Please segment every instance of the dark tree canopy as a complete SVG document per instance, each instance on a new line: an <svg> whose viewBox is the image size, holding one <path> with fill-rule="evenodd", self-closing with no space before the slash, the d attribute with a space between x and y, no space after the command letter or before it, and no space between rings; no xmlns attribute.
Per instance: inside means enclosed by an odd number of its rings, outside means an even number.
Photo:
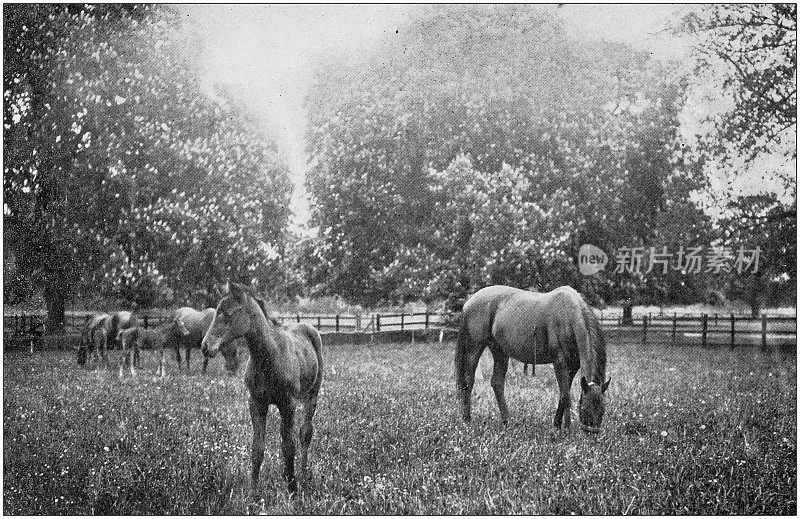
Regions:
<svg viewBox="0 0 800 519"><path fill-rule="evenodd" d="M42 287L53 319L62 318L64 301L74 293L99 293L143 305L190 299L202 303L214 282L228 276L241 280L268 279L271 291L282 293L281 255L284 247L291 183L274 144L224 91L210 92L197 73L198 65L186 51L193 37L169 6L105 5L8 5L4 5L4 151L4 240L13 253L18 277L33 279L32 287ZM19 293L19 288L5 284L6 295Z"/></svg>

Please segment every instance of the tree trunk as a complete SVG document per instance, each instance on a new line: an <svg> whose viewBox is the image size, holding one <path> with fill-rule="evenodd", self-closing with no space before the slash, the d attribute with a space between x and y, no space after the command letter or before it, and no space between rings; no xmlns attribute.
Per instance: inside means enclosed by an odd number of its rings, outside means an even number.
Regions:
<svg viewBox="0 0 800 519"><path fill-rule="evenodd" d="M635 303L631 300L626 300L623 304L622 325L633 325L632 310Z"/></svg>
<svg viewBox="0 0 800 519"><path fill-rule="evenodd" d="M66 294L63 285L56 281L51 281L46 286L44 290L44 296L47 309L47 314L45 322L45 334L60 334L64 333L65 325L65 306Z"/></svg>

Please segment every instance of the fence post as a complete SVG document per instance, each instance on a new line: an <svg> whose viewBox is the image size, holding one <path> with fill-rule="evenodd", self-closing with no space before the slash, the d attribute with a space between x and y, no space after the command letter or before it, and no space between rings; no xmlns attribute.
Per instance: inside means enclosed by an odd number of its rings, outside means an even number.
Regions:
<svg viewBox="0 0 800 519"><path fill-rule="evenodd" d="M642 345L646 345L647 334L648 316L644 316L642 317L643 323L643 328Z"/></svg>
<svg viewBox="0 0 800 519"><path fill-rule="evenodd" d="M716 312L714 315L714 325L716 326L718 323L718 315Z"/></svg>
<svg viewBox="0 0 800 519"><path fill-rule="evenodd" d="M380 332L380 314L377 314L375 315L376 319L376 331L379 332Z"/></svg>
<svg viewBox="0 0 800 519"><path fill-rule="evenodd" d="M300 317L299 313L297 314L296 315L296 322L299 323L300 323Z"/></svg>
<svg viewBox="0 0 800 519"><path fill-rule="evenodd" d="M401 321L400 326L401 331L405 330L404 329L404 313L401 313Z"/></svg>
<svg viewBox="0 0 800 519"><path fill-rule="evenodd" d="M761 343L762 350L766 350L767 346L766 334L767 330L767 317L765 313L762 313L762 320L761 333L762 345Z"/></svg>
<svg viewBox="0 0 800 519"><path fill-rule="evenodd" d="M318 316L317 319L317 330L321 330L321 316Z"/></svg>
<svg viewBox="0 0 800 519"><path fill-rule="evenodd" d="M734 349L735 339L735 316L732 312L731 315L731 340L730 347Z"/></svg>
<svg viewBox="0 0 800 519"><path fill-rule="evenodd" d="M708 319L708 315L704 313L701 318L702 324L702 345L704 348L707 344L707 331Z"/></svg>
<svg viewBox="0 0 800 519"><path fill-rule="evenodd" d="M429 327L429 314L427 309L426 308L425 315L425 328L428 329Z"/></svg>
<svg viewBox="0 0 800 519"><path fill-rule="evenodd" d="M143 324L143 326L146 330L148 327L148 317L147 315L143 315L142 318Z"/></svg>
<svg viewBox="0 0 800 519"><path fill-rule="evenodd" d="M335 323L335 329L338 334L340 330L340 318L339 314L336 314Z"/></svg>

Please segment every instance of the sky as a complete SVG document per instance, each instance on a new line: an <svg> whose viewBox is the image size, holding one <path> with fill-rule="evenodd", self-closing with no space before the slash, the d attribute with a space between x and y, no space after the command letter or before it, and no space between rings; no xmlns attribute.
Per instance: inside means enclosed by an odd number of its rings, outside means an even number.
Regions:
<svg viewBox="0 0 800 519"><path fill-rule="evenodd" d="M262 5L242 4L208 5L180 5L181 12L207 42L201 56L209 82L223 84L241 100L273 135L282 149L296 187L290 207L295 214L292 228L296 230L308 220L309 208L303 181L307 165L304 140L306 121L303 108L303 98L311 82L314 63L326 55L342 52L349 53L367 50L387 34L392 33L422 7L418 5ZM686 46L664 31L665 25L687 7L659 4L635 5L583 5L550 6L566 20L566 29L578 38L604 39L626 43L649 50L657 57L681 57L687 50Z"/></svg>

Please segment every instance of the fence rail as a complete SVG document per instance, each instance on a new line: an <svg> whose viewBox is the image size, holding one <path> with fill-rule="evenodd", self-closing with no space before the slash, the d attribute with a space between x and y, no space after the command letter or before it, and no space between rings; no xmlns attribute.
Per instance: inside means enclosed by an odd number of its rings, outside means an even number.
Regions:
<svg viewBox="0 0 800 519"><path fill-rule="evenodd" d="M641 334L642 344L656 340L673 344L695 343L698 339L701 345L729 345L761 343L763 348L772 340L797 340L797 316L768 316L764 314L756 318L733 314L669 315L664 314L635 316L625 324L621 316L609 316L600 311L595 311L604 330L612 334L621 331ZM417 330L441 327L450 321L450 314L429 312L411 313L335 314L280 314L275 317L282 323L302 322L310 324L324 332L375 332L395 330ZM3 314L3 328L5 334L20 338L38 339L43 334L45 312L33 313ZM88 312L71 312L66 315L65 334L80 335L92 314ZM141 324L148 328L157 326L169 319L169 313L140 313Z"/></svg>

